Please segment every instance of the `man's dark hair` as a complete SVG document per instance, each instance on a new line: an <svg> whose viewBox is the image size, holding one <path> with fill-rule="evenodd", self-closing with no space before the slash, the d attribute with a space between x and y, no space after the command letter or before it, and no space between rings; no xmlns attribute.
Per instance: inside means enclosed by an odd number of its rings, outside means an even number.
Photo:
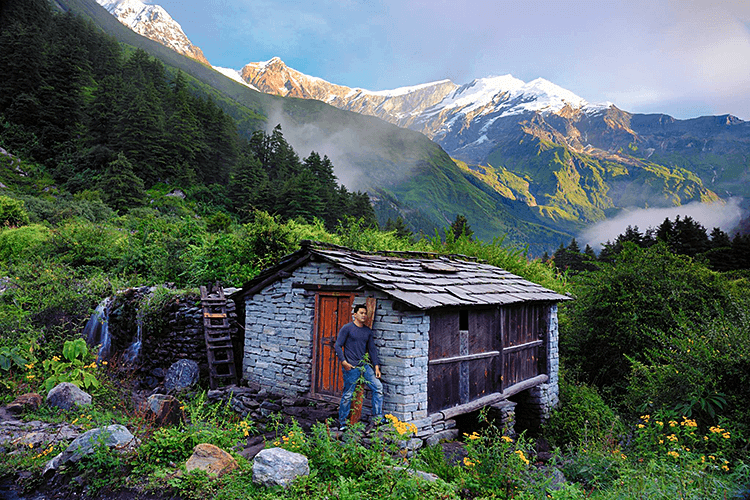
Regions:
<svg viewBox="0 0 750 500"><path fill-rule="evenodd" d="M361 309L363 309L367 310L367 306L364 304L358 304L354 306L353 311L355 314Z"/></svg>

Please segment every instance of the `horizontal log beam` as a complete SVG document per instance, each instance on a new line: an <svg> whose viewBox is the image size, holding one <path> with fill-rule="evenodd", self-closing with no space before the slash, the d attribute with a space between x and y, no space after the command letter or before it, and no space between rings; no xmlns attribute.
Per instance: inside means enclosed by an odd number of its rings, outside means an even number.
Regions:
<svg viewBox="0 0 750 500"><path fill-rule="evenodd" d="M547 382L549 378L546 374L542 374L527 380L520 382L509 387L500 393L494 393L465 404L442 410L431 415L433 422L450 419L460 415L470 413L503 400L507 400L510 397L523 391ZM442 413L442 419L438 416Z"/></svg>
<svg viewBox="0 0 750 500"><path fill-rule="evenodd" d="M448 358L433 359L428 361L428 365L435 365L439 364L452 363L464 361L469 361L491 357L497 356L501 355L499 351L490 351L485 353L479 353L461 356L457 356Z"/></svg>
<svg viewBox="0 0 750 500"><path fill-rule="evenodd" d="M519 351L528 349L540 346L544 343L542 340L535 341L519 345L503 348L503 354L506 354Z"/></svg>

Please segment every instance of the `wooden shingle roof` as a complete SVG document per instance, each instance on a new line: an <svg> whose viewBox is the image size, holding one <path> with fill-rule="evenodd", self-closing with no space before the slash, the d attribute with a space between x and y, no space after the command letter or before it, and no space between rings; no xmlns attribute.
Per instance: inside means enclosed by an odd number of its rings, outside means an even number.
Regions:
<svg viewBox="0 0 750 500"><path fill-rule="evenodd" d="M408 252L369 253L331 245L303 242L302 248L284 259L278 265L263 272L242 289L241 295L253 294L312 259L325 261L341 269L348 275L412 307L423 310L439 307L452 307L500 305L531 301L543 301L560 302L569 298L489 264L473 261L466 257Z"/></svg>

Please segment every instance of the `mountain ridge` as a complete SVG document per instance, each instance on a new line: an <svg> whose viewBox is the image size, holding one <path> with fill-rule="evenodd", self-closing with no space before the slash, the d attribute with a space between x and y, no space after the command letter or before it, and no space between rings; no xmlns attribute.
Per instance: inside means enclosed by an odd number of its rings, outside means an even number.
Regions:
<svg viewBox="0 0 750 500"><path fill-rule="evenodd" d="M178 22L173 19L160 5L145 4L138 0L97 0L98 3L114 16L122 23L141 35L158 42L182 54L197 60L203 64L210 65L208 61L200 48L192 44Z"/></svg>

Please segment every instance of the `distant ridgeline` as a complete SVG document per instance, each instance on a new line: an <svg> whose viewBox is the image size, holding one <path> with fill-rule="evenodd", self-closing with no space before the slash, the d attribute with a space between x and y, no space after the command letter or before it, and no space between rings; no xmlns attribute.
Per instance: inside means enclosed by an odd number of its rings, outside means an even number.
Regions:
<svg viewBox="0 0 750 500"><path fill-rule="evenodd" d="M285 140L278 126L270 135L258 130L248 137L239 136L237 122L220 108L208 93L193 90L182 71L168 71L163 63L140 49L131 50L72 12L54 15L47 0L3 3L0 27L0 65L5 69L0 84L0 146L14 154L43 165L58 186L73 193L99 190L105 202L114 210L125 210L145 204L145 190L157 183L171 184L220 210L245 218L257 209L279 214L285 218L320 219L331 229L342 216L363 217L369 223L375 223L375 216L366 193L350 192L334 176L332 161L313 152L302 161Z"/></svg>

